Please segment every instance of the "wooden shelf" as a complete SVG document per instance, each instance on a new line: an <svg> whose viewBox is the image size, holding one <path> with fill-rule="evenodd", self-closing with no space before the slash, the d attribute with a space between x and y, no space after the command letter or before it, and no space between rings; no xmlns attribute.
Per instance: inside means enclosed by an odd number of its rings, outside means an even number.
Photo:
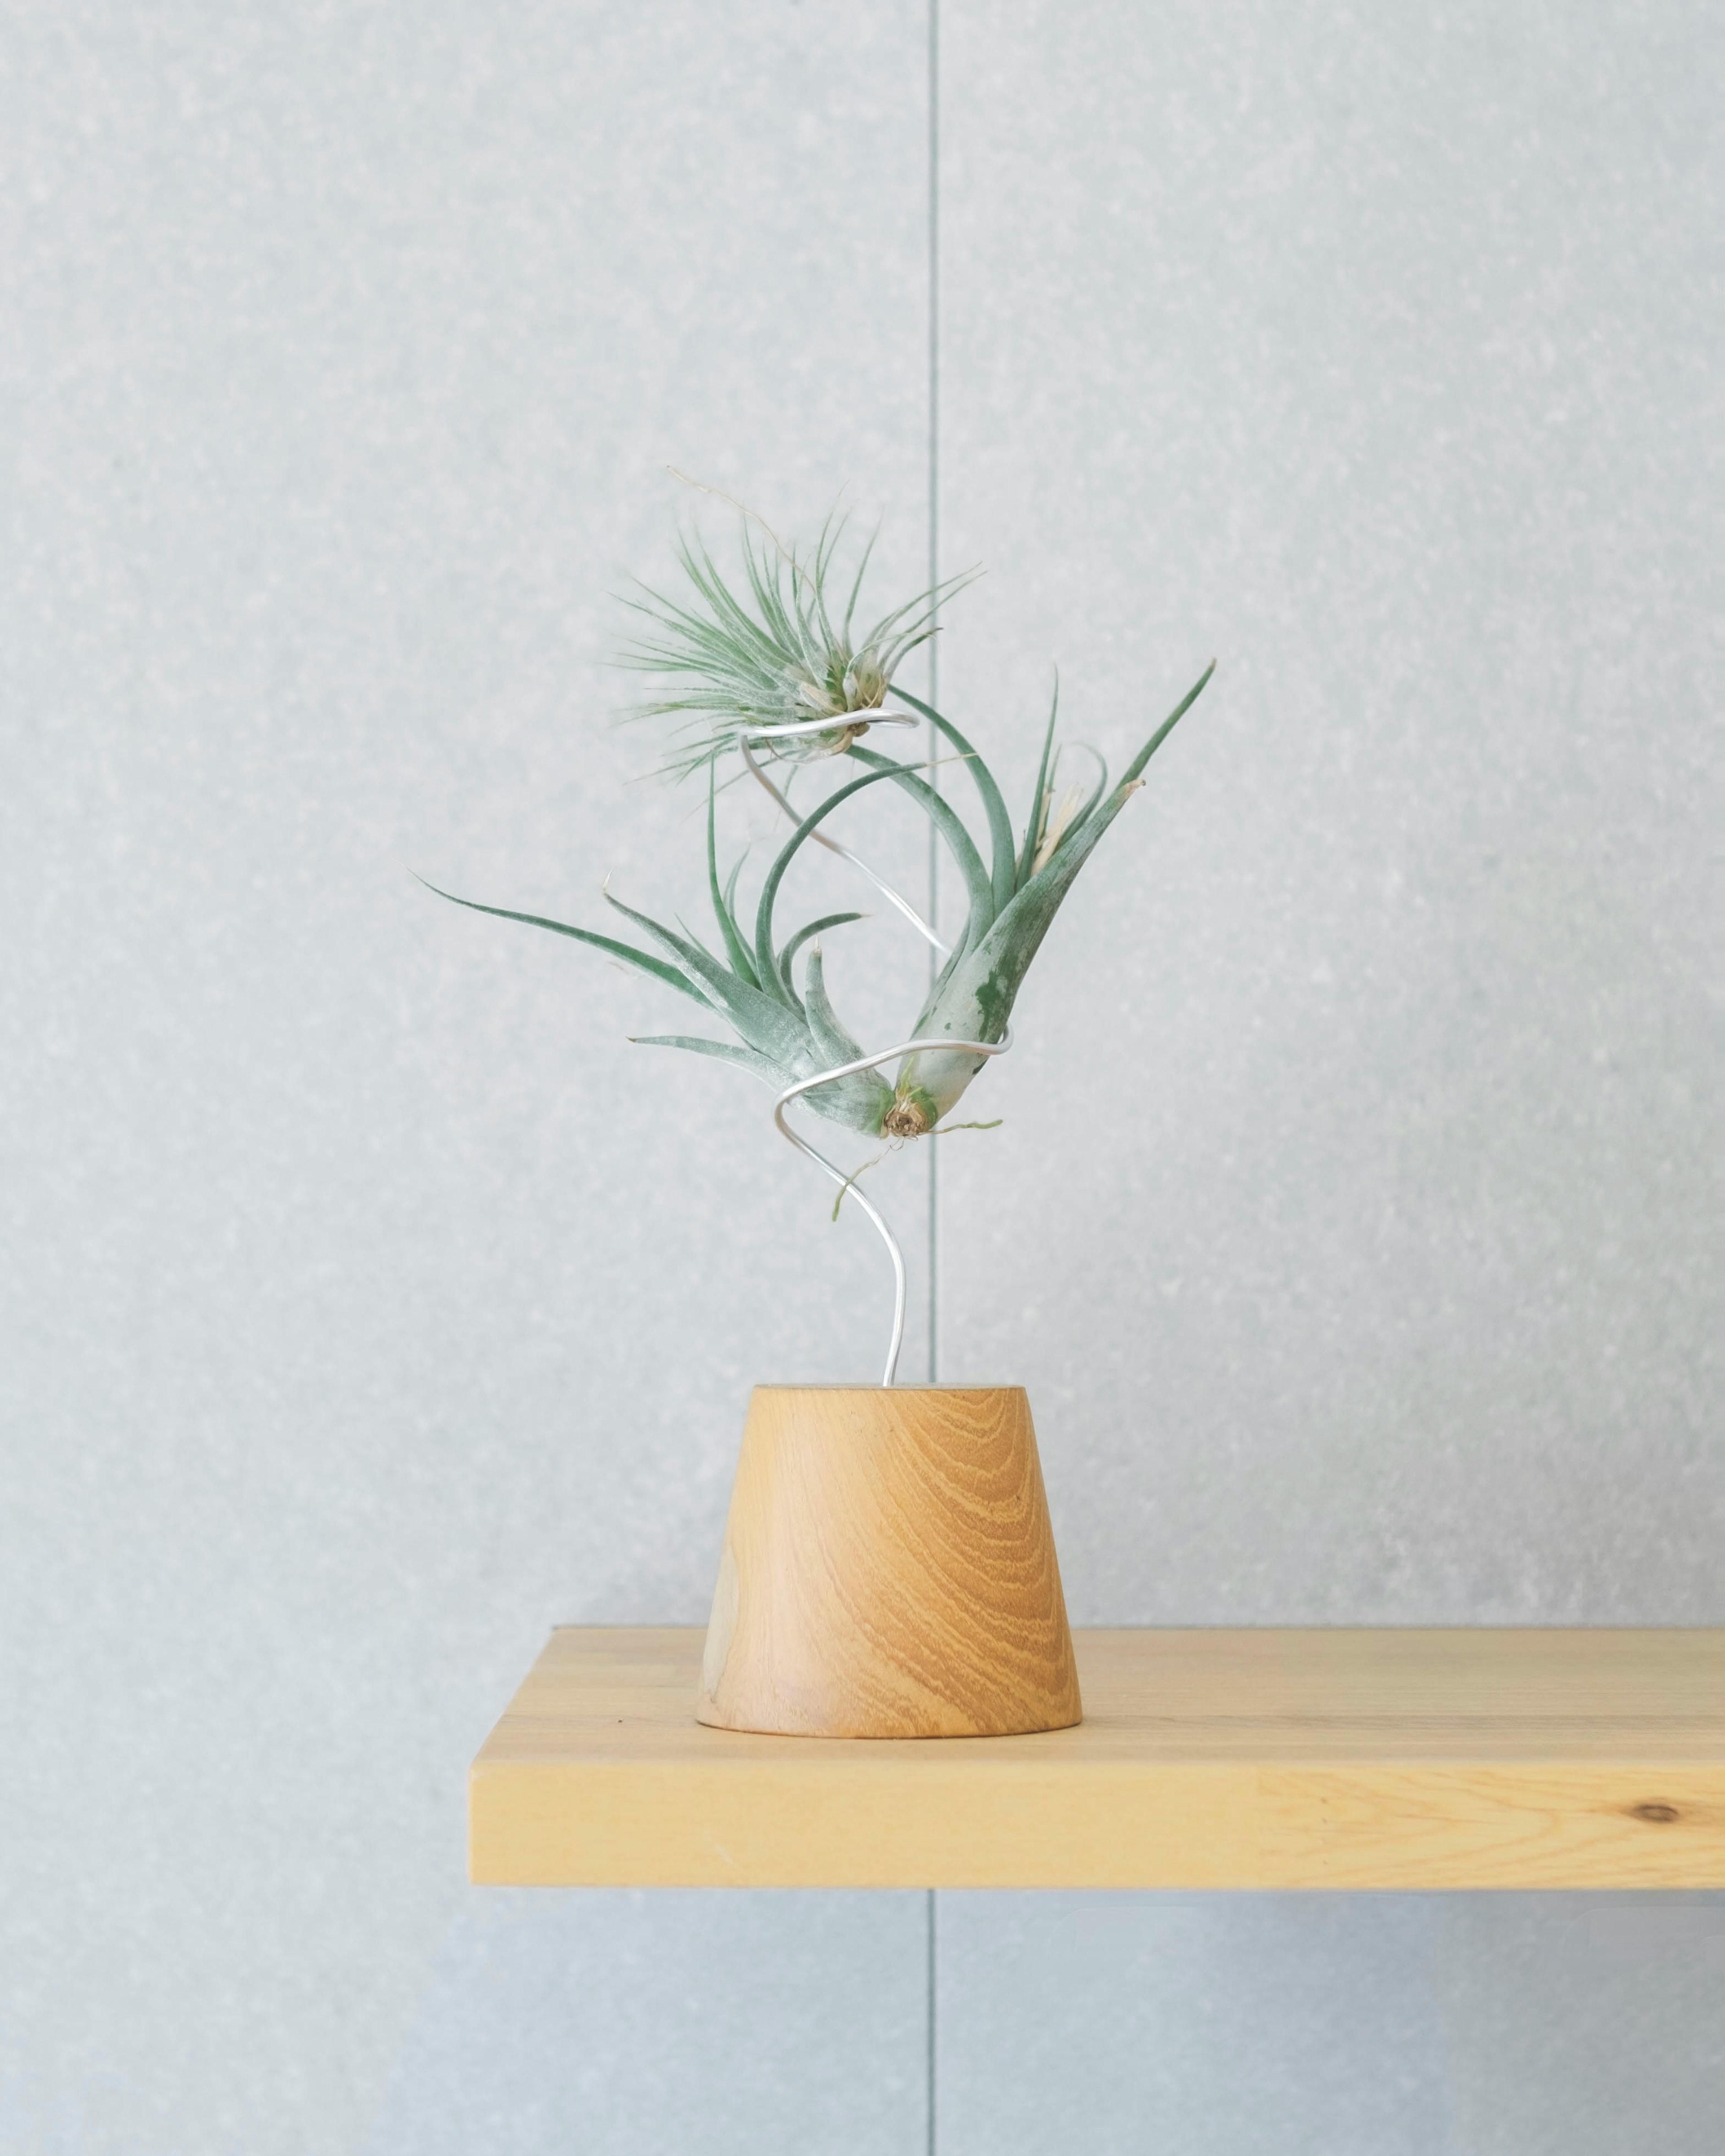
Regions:
<svg viewBox="0 0 1725 2156"><path fill-rule="evenodd" d="M484 1883L1399 1889L1725 1887L1725 1630L1097 1630L1075 1634L1086 1719L1076 1728L1027 1737L886 1742L753 1736L698 1726L692 1717L703 1635L698 1629L559 1629L473 1763L470 1789L471 1877Z"/></svg>

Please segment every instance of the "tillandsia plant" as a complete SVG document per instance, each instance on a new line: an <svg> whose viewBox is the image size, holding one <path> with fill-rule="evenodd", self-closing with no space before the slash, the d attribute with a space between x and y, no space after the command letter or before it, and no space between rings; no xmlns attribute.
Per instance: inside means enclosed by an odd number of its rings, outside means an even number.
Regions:
<svg viewBox="0 0 1725 2156"><path fill-rule="evenodd" d="M927 590L854 637L855 613L874 542L864 547L836 625L827 592L844 521L829 518L805 557L772 537L757 538L745 511L739 536L747 597L734 595L699 536L680 537L676 558L691 589L682 603L643 586L641 598L624 602L651 623L652 629L619 654L619 665L663 678L676 692L641 704L639 716L676 716L685 737L670 767L686 774L752 742L765 743L778 757L811 759L842 753L880 720L894 672L909 654L934 636L938 604L973 579L963 573Z"/></svg>
<svg viewBox="0 0 1725 2156"><path fill-rule="evenodd" d="M896 787L937 832L963 882L967 916L909 1036L927 1045L903 1058L891 1081L871 1069L832 1078L802 1095L822 1116L859 1132L904 1140L937 1131L988 1057L973 1045L1001 1043L1029 967L1077 873L1137 787L1146 766L1210 679L1213 660L1112 784L1099 757L1092 784L1057 794L1056 690L1024 824L1017 831L988 764L947 717L894 678L906 657L935 634L938 608L970 578L961 576L922 592L860 634L853 631L871 542L844 587L834 578L844 521L830 519L810 549L786 548L745 513L741 534L742 579L728 583L702 542L685 538L677 553L687 588L675 600L644 587L631 604L651 625L620 657L666 685L640 711L680 721L670 769L707 778L706 872L717 949L603 895L656 950L548 918L459 898L454 902L587 942L652 975L725 1022L736 1040L678 1034L641 1038L739 1065L783 1091L824 1071L865 1060L865 1051L837 1015L827 991L819 937L863 916L827 914L781 937L777 915L785 876L803 848L849 798L883 783ZM734 756L764 782L796 824L763 876L750 921L739 899L742 860L721 876L716 813L720 769ZM983 843L918 767L864 745L873 726L928 723L969 774L987 830ZM800 818L767 777L757 757L859 767ZM889 695L907 711L887 712Z"/></svg>

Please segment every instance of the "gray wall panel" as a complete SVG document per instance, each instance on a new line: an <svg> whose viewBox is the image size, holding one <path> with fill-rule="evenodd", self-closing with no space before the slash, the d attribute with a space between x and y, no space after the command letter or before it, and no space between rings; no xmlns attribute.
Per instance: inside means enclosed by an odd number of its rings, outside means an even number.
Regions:
<svg viewBox="0 0 1725 2156"><path fill-rule="evenodd" d="M418 2022L404 2046L367 2156L645 2156L652 2151L697 2151L710 2156L899 2156L924 2145L925 2133L923 1897L895 1893L585 1892L474 1890L442 1952Z"/></svg>
<svg viewBox="0 0 1725 2156"><path fill-rule="evenodd" d="M1725 2058L1725 1896L1681 1895L957 1894L941 1897L939 2143L947 2156L1013 2156L1081 2145L1091 2156L1189 2148L1209 2156L1608 2156L1653 2138L1676 2156L1710 2156L1717 2145Z"/></svg>
<svg viewBox="0 0 1725 2156"><path fill-rule="evenodd" d="M1067 2147L1099 2156L1176 2148L1214 2156L1456 2156L1445 2074L1434 1907L1430 1897L1047 1893L1019 1895L953 1893L942 1897L940 2147L949 2156L1020 2156Z"/></svg>
<svg viewBox="0 0 1725 2156"><path fill-rule="evenodd" d="M1609 2156L1653 2138L1671 2156L1713 2156L1725 2111L1725 1895L1466 1895L1444 1902L1437 1912L1437 1973L1457 2149L1467 2156Z"/></svg>
<svg viewBox="0 0 1725 2156"><path fill-rule="evenodd" d="M665 559L679 465L805 529L840 485L884 530L881 588L921 578L927 478L926 9L894 4L223 10L23 9L4 33L0 357L10 413L0 886L15 932L0 963L0 1424L3 1424L0 2150L131 2153L468 2148L920 2148L922 1905L909 1897L463 1896L462 1767L550 1620L701 1616L748 1383L874 1373L885 1267L860 1219L834 1227L744 1080L626 1045L676 1014L596 957L439 907L406 875L597 923L598 879L648 906L701 904L691 798L630 782L654 745L613 725L610 589ZM942 689L1024 791L1054 660L1072 732L1126 753L1214 651L1223 670L1079 885L973 1106L1008 1120L942 1156L942 1374L1030 1384L1074 1616L1082 1621L1718 1621L1724 1496L1707 1313L1717 1257L1707 721L1718 702L1718 175L1707 136L1718 25L1689 4L1358 16L1332 8L947 5L942 13L942 556L990 572L951 612ZM957 1896L941 1912L942 2145L1591 2156L1641 2138L1697 2156L1720 2107L1718 1899L1659 1911L1575 1899ZM902 1025L919 967L887 921L832 961L865 1038ZM927 1223L913 1155L878 1172L914 1261ZM857 829L908 888L923 851L878 799ZM910 989L859 988L871 953Z"/></svg>
<svg viewBox="0 0 1725 2156"><path fill-rule="evenodd" d="M599 920L598 883L691 916L704 888L693 798L633 781L659 750L609 717L629 686L603 666L625 575L667 563L677 465L805 526L841 481L888 523L881 586L919 578L927 550L922 18L906 7L748 7L33 9L6 33L7 223L0 339L12 431L0 879L13 933L0 965L6 1501L3 1800L16 1881L0 1922L1 2135L21 2148L322 2152L357 2144L460 1893L464 1765L552 1620L703 1616L747 1385L758 1376L871 1376L890 1283L865 1223L828 1226L820 1183L775 1137L749 1081L624 1041L674 1019L673 998L567 944L455 912L417 890L409 866L497 901ZM893 1202L914 1240L921 1184L911 1173ZM737 839L772 821L737 803Z"/></svg>
<svg viewBox="0 0 1725 2156"><path fill-rule="evenodd" d="M956 6L945 17L942 552L991 573L952 608L942 684L956 713L990 712L1025 793L1055 660L1069 729L1123 759L1214 654L1221 670L1089 865L1018 1007L1019 1046L986 1081L1005 1129L950 1147L942 1182L942 1368L1032 1385L1073 1609L1092 1621L1698 1621L1719 1618L1725 1461L1708 1419L1719 1223L1709 770L1719 598L1717 173L1702 85L1717 23L1691 7L1376 14L1235 5L1163 9Z"/></svg>
<svg viewBox="0 0 1725 2156"><path fill-rule="evenodd" d="M946 701L997 714L1026 788L1054 659L1070 731L1123 757L1214 653L1222 669L1077 886L1015 1015L1021 1044L987 1081L1006 1127L942 1162L942 1368L1031 1385L1071 1608L1089 1621L1719 1622L1723 1471L1717 1425L1717 1142L1709 732L1718 703L1717 177L1702 89L1718 26L1690 7L1358 14L1328 8L957 7L945 10L942 525L947 566L985 557L991 576L953 608L942 665ZM1721 2110L1719 1897L1695 1904L1666 1946L1614 1933L1615 1897L1328 1900L998 1896L942 1901L942 2147L1043 2149L1081 2121L1086 2148L1491 2153L1712 2147Z"/></svg>

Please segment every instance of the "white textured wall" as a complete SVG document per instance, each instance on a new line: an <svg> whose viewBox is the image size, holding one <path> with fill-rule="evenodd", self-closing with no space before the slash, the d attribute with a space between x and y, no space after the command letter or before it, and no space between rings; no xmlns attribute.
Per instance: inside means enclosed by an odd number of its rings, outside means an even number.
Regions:
<svg viewBox="0 0 1725 2156"><path fill-rule="evenodd" d="M630 780L650 747L610 726L608 589L663 559L680 465L805 526L841 485L886 522L881 589L918 577L928 543L927 8L920 3L264 8L19 7L0 33L0 361L10 438L0 619L0 2149L3 2152L904 2152L923 2148L923 1908L909 1896L475 1896L460 1884L464 1763L551 1620L701 1617L750 1380L870 1373L882 1270L860 1220L836 1228L732 1075L626 1046L671 1000L571 947L438 907L405 873L597 922L596 883L690 910L701 895L687 799ZM981 1081L1004 1129L952 1142L941 1170L940 1368L1033 1386L1074 1614L1091 1620L1721 1622L1725 1474L1708 1367L1714 1255L1706 729L1717 705L1719 188L1708 143L1717 24L1680 3L1356 14L1330 6L947 5L941 10L940 552L991 572L952 612L942 689L1024 791L1051 662L1075 732L1125 753L1214 652L1222 670L1081 881L1020 1003L1015 1054ZM1725 1917L1710 1901L949 1896L940 1910L940 2148L1340 2156L1712 2156L1725 2097ZM901 1163L892 1209L920 1246L920 1176ZM879 813L880 850L910 879L921 849ZM865 1029L904 1014L852 993Z"/></svg>
<svg viewBox="0 0 1725 2156"><path fill-rule="evenodd" d="M952 1375L1012 1365L1034 1388L1079 1614L1093 1620L1696 1622L1725 1608L1725 1464L1709 1360L1718 1290L1717 932L1716 754L1725 553L1719 469L1720 192L1707 58L1725 59L1717 18L1685 7L1349 10L1193 3L1156 10L1066 4L947 16L942 336L943 552L992 569L955 614L942 685L1029 759L1037 692L1056 657L1072 727L1122 758L1214 653L1219 672L1084 875L1019 1008L1022 1047L997 1074L1006 1131L945 1161L943 1363Z"/></svg>

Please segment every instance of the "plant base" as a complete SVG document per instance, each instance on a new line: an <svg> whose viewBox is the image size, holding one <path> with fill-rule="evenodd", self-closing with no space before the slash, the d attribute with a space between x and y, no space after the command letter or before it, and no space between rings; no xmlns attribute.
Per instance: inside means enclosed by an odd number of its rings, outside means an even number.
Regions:
<svg viewBox="0 0 1725 2156"><path fill-rule="evenodd" d="M1082 1719L1078 1682L1028 1399L1019 1388L757 1387L751 1397L704 1658L697 1719L716 1727L796 1735L871 1738L1005 1735L1068 1727Z"/></svg>

